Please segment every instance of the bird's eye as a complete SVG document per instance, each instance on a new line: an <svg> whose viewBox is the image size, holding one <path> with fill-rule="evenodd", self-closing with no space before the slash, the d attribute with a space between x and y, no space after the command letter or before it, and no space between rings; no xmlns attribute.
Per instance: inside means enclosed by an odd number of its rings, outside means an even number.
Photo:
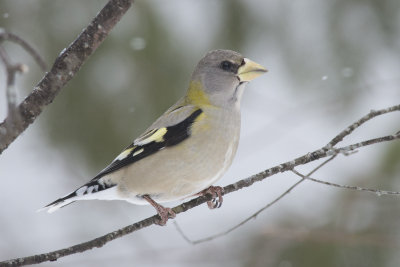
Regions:
<svg viewBox="0 0 400 267"><path fill-rule="evenodd" d="M221 68L226 71L231 71L232 67L233 64L229 61L223 61L221 64Z"/></svg>

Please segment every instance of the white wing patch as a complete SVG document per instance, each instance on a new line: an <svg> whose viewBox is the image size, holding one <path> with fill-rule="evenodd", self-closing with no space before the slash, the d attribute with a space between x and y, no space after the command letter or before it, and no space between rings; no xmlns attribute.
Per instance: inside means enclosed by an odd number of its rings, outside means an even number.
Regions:
<svg viewBox="0 0 400 267"><path fill-rule="evenodd" d="M114 160L114 161L117 160L121 160L127 157L135 147L131 147L133 148L129 148L120 153Z"/></svg>
<svg viewBox="0 0 400 267"><path fill-rule="evenodd" d="M163 128L150 130L141 137L140 137L134 141L134 146L132 146L126 149L119 154L114 160L115 161L120 161L128 157L132 152L132 151L138 147L154 142L160 143L164 141L164 136L167 132L167 128ZM133 157L143 152L144 150L143 148L134 152L131 156Z"/></svg>
<svg viewBox="0 0 400 267"><path fill-rule="evenodd" d="M75 191L77 192L75 192L77 196L81 196L85 193L87 188L88 188L88 186L84 186L82 187L77 190Z"/></svg>
<svg viewBox="0 0 400 267"><path fill-rule="evenodd" d="M132 154L132 157L134 157L139 154L143 152L144 151L143 147L142 149L140 149Z"/></svg>

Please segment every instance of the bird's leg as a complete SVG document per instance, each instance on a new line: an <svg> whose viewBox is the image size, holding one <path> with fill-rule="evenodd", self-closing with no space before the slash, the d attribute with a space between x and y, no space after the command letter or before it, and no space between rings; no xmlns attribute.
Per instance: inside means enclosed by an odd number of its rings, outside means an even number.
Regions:
<svg viewBox="0 0 400 267"><path fill-rule="evenodd" d="M222 196L224 192L224 190L222 187L218 186L210 186L210 187L198 193L198 195L203 196L208 194L212 195L213 199L211 201L207 201L207 204L210 209L220 208L221 206L223 201L223 197Z"/></svg>
<svg viewBox="0 0 400 267"><path fill-rule="evenodd" d="M169 218L175 218L176 216L175 212L170 208L167 208L159 204L152 199L151 199L149 195L143 195L143 199L144 199L155 208L160 218L160 220L155 223L163 227L165 225Z"/></svg>

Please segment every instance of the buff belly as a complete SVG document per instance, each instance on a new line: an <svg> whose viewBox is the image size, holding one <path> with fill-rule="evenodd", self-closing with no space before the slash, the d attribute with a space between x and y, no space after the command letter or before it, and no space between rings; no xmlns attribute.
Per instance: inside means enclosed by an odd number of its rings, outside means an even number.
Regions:
<svg viewBox="0 0 400 267"><path fill-rule="evenodd" d="M114 172L111 176L119 177L118 190L118 194L124 199L135 204L148 204L141 196L148 195L154 200L159 203L178 200L194 195L207 188L221 178L231 164L237 149L239 137L239 131L232 128L232 121L226 121L223 117L215 121L209 121L206 116L201 124L191 131L197 131L190 142L183 141L181 145L177 146L168 147L148 157L147 160L143 160L136 162L127 168ZM222 124L224 129L215 134L215 131L210 131L205 127L215 127ZM204 140L211 140L205 143ZM202 158L197 155L204 155Z"/></svg>

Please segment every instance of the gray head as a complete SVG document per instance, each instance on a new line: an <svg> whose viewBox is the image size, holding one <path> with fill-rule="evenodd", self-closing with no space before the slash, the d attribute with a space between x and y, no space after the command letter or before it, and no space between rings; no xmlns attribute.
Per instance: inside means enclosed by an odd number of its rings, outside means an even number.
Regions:
<svg viewBox="0 0 400 267"><path fill-rule="evenodd" d="M228 50L215 50L207 53L200 61L196 67L192 75L192 82L198 82L202 85L202 89L212 104L219 106L224 106L236 104L238 106L240 105L241 95L246 83L264 73L267 71L264 67L244 57L240 54L234 51Z"/></svg>

